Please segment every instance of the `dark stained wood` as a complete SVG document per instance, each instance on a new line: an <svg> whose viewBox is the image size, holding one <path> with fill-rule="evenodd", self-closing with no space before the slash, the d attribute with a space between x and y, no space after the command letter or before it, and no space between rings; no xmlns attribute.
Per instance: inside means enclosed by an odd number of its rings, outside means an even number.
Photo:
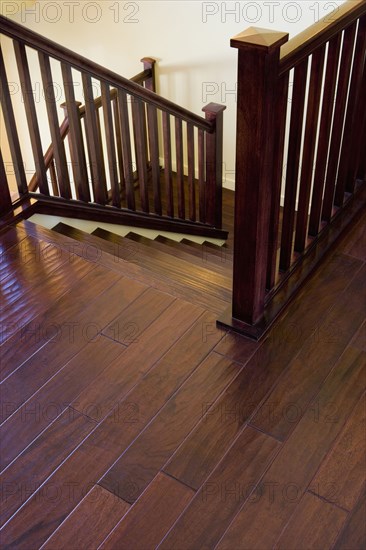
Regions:
<svg viewBox="0 0 366 550"><path fill-rule="evenodd" d="M147 155L147 137L145 103L138 98L131 96L131 107L132 113L135 148L135 154L137 165L137 169L139 181L139 192L142 211L148 213L150 210L148 192L148 177L147 168L148 164Z"/></svg>
<svg viewBox="0 0 366 550"><path fill-rule="evenodd" d="M280 262L280 270L287 270L291 265L293 249L293 237L295 218L295 212L297 189L297 185L299 170L299 163L301 148L303 120L304 116L304 105L306 88L308 64L307 59L295 68L293 90L291 104L291 114L289 140L287 162L286 177L285 198L283 214L281 243Z"/></svg>
<svg viewBox="0 0 366 550"><path fill-rule="evenodd" d="M115 138L117 154L118 164L118 169L120 188L122 191L123 189L125 194L126 192L124 177L124 168L122 148L122 135L121 130L120 119L117 93L112 101L113 109L113 113L115 134Z"/></svg>
<svg viewBox="0 0 366 550"><path fill-rule="evenodd" d="M215 130L211 133L206 133L206 188L205 195L206 203L205 222L213 225L214 227L221 228L222 224L222 175L223 159L222 155L223 145L223 112L227 106L211 103L202 109L205 113L206 118L210 123L214 125Z"/></svg>
<svg viewBox="0 0 366 550"><path fill-rule="evenodd" d="M88 179L84 146L78 109L78 105L75 100L75 96L72 73L70 65L63 63L61 67L66 101L65 106L65 115L67 116L69 124L69 133L68 135L74 180L75 187L77 191L77 197L81 200L87 202L91 201Z"/></svg>
<svg viewBox="0 0 366 550"><path fill-rule="evenodd" d="M8 185L7 177L5 168L2 154L0 149L0 215L1 215L11 210L12 206L12 201Z"/></svg>
<svg viewBox="0 0 366 550"><path fill-rule="evenodd" d="M173 217L174 215L173 185L172 172L171 140L170 115L165 110L162 113L163 134L164 152L164 177L165 181L166 207L168 216Z"/></svg>
<svg viewBox="0 0 366 550"><path fill-rule="evenodd" d="M335 192L336 178L339 162L339 157L342 140L343 129L345 118L347 96L352 65L352 61L357 21L344 31L341 59L337 87L336 98L332 126L332 133L329 151L329 161L327 167L327 172L324 195L322 213L322 220L329 222L332 216L333 203ZM342 195L342 205L344 199Z"/></svg>
<svg viewBox="0 0 366 550"><path fill-rule="evenodd" d="M248 427L236 441L214 472L205 482L193 501L191 502L161 545L162 550L167 550L173 548L181 548L195 550L199 548L214 548L238 511L250 495L255 485L262 475L279 449L279 443L269 437Z"/></svg>
<svg viewBox="0 0 366 550"><path fill-rule="evenodd" d="M366 480L365 463L366 448L365 433L366 418L365 395L363 395L353 411L347 423L344 427L338 439L311 484L311 490L318 496L344 509L351 511L355 507L360 496Z"/></svg>
<svg viewBox="0 0 366 550"><path fill-rule="evenodd" d="M187 124L187 147L188 169L188 175L189 197L189 218L192 222L196 220L196 201L195 178L195 149L194 130L194 126L191 124ZM222 184L222 178L221 180L221 186ZM221 200L220 205L221 207Z"/></svg>
<svg viewBox="0 0 366 550"><path fill-rule="evenodd" d="M70 182L68 170L64 143L59 128L59 121L57 111L54 87L49 57L42 52L38 52L38 54L46 105L53 150L53 154L58 176L57 181L57 193L53 186L53 193L67 198L71 198Z"/></svg>
<svg viewBox="0 0 366 550"><path fill-rule="evenodd" d="M153 106L147 105L148 132L150 157L151 174L154 198L154 209L156 214L161 215L162 213L161 193L160 186L160 175L159 152L159 141L158 126L157 109Z"/></svg>
<svg viewBox="0 0 366 550"><path fill-rule="evenodd" d="M57 375L49 380L37 393L0 426L0 430L2 442L1 471L5 468L54 420L63 412L71 401L89 384L93 381L108 364L120 354L123 349L121 345L104 337L100 337L95 341L88 342L86 346L61 369Z"/></svg>
<svg viewBox="0 0 366 550"><path fill-rule="evenodd" d="M132 210L135 210L135 200L134 187L132 163L131 144L130 129L127 104L127 95L123 90L119 89L118 92L118 104L119 122L121 134L122 147L123 165L124 177L126 193L127 207Z"/></svg>
<svg viewBox="0 0 366 550"><path fill-rule="evenodd" d="M302 156L302 167L299 188L299 192L298 205L296 217L296 229L294 249L298 252L302 252L305 248L307 239L308 223L308 217L311 189L313 178L313 166L315 154L315 149L317 138L318 122L323 81L323 74L325 51L325 45L323 47L315 51L312 57L311 72L307 104L306 123ZM291 157L287 162L292 162Z"/></svg>
<svg viewBox="0 0 366 550"><path fill-rule="evenodd" d="M336 543L333 548L337 550L361 549L365 547L366 543L366 529L364 520L366 513L366 487L361 496L338 537Z"/></svg>
<svg viewBox="0 0 366 550"><path fill-rule="evenodd" d="M117 548L120 549L140 548L145 550L154 549L177 519L193 496L193 491L178 482L168 477L163 474L159 473L149 487L142 497L116 527L105 541L102 546L104 550ZM140 529L143 523L144 528Z"/></svg>
<svg viewBox="0 0 366 550"><path fill-rule="evenodd" d="M246 36L239 36L234 45L239 48L238 56L238 77L236 167L235 233L233 282L232 316L253 324L262 316L264 303L267 267L267 239L269 232L269 216L271 201L270 168L273 157L273 142L270 136L274 128L271 119L273 115L275 98L274 94L280 47L288 38L287 33L275 33L270 38L271 44L264 48L246 44ZM253 216L243 216L244 209L251 212ZM260 33L257 39L260 43Z"/></svg>
<svg viewBox="0 0 366 550"><path fill-rule="evenodd" d="M98 485L94 485L81 502L47 541L43 547L44 550L54 550L57 548L74 548L87 550L98 547L112 530L129 510L129 505L118 497L107 491Z"/></svg>
<svg viewBox="0 0 366 550"><path fill-rule="evenodd" d="M177 448L194 426L202 413L202 404L213 402L237 373L238 366L229 360L215 353L211 353L179 390L168 402L140 436L134 442L101 480L100 484L115 493L128 502L134 502L143 492L169 459ZM132 496L126 489L131 482L135 488Z"/></svg>
<svg viewBox="0 0 366 550"><path fill-rule="evenodd" d="M182 124L182 120L178 118L175 118L175 135L176 157L176 176L178 196L178 217L184 220L185 216L185 206L184 185L184 181L183 177L184 171L183 144Z"/></svg>
<svg viewBox="0 0 366 550"><path fill-rule="evenodd" d="M273 547L279 550L287 550L290 548L297 548L300 550L307 550L311 548L331 548L336 538L346 519L346 512L327 502L322 501L314 495L306 493L303 497L290 521Z"/></svg>
<svg viewBox="0 0 366 550"><path fill-rule="evenodd" d="M249 548L267 548L272 547L293 514L297 505L313 478L319 466L336 439L349 415L364 391L364 378L362 368L365 358L362 352L348 348L335 369L331 373L317 395L318 417L314 419L314 407L310 405L302 419L267 471L256 489L256 494L261 496L245 504L230 526L218 546L220 550L240 547ZM272 486L272 498L269 492Z"/></svg>
<svg viewBox="0 0 366 550"><path fill-rule="evenodd" d="M112 197L112 202L113 206L120 207L121 205L121 196L117 168L117 158L114 140L114 129L113 125L112 112L110 88L108 84L104 82L101 82L102 102L103 108L105 132L109 169ZM118 142L119 156L121 152L120 147L120 142ZM118 138L120 138L120 133L116 131ZM119 163L121 160L120 155L119 157Z"/></svg>
<svg viewBox="0 0 366 550"><path fill-rule="evenodd" d="M281 440L285 440L298 423L317 393L318 389L332 370L337 360L344 351L364 319L364 301L366 297L366 291L364 283L366 275L366 269L362 268L352 280L351 287L347 287L333 308L323 320L319 319L311 335L282 377L279 383L257 413L252 422L254 426L268 433ZM356 267L352 262L349 272ZM317 415L315 403L314 408L314 415Z"/></svg>
<svg viewBox="0 0 366 550"><path fill-rule="evenodd" d="M310 217L309 222L309 234L315 236L319 233L323 195L329 147L331 126L333 113L334 101L337 79L341 40L342 36L339 32L329 43L328 48L326 70L324 81L324 86L320 125L313 188Z"/></svg>
<svg viewBox="0 0 366 550"><path fill-rule="evenodd" d="M6 131L8 141L15 172L18 190L20 195L26 194L28 190L27 183L22 156L14 113L9 90L7 75L1 48L0 49L0 76L1 96L2 110Z"/></svg>
<svg viewBox="0 0 366 550"><path fill-rule="evenodd" d="M107 201L106 179L103 162L103 156L101 156L101 147L100 134L98 130L97 115L94 99L92 81L90 76L82 72L82 78L85 103L85 122L86 136L88 145L89 157L89 162L92 178L94 202L104 205Z"/></svg>
<svg viewBox="0 0 366 550"><path fill-rule="evenodd" d="M45 480L95 427L95 422L68 407L56 419L31 445L27 447L17 460L10 465L0 477L3 494L0 521L1 527L33 493L38 489Z"/></svg>
<svg viewBox="0 0 366 550"><path fill-rule="evenodd" d="M346 189L353 191L354 185L355 167L357 156L352 156L352 150L355 146L356 151L359 147L359 143L362 142L362 136L354 132L360 129L359 122L364 115L362 92L362 80L365 69L364 65L365 61L366 41L366 15L359 20L356 38L356 42L352 66L352 73L349 86L349 91L343 132L339 166L338 169L334 200L335 206L342 206L344 201L344 194ZM358 135L357 145L353 144L354 135ZM353 160L353 166L349 163Z"/></svg>
<svg viewBox="0 0 366 550"><path fill-rule="evenodd" d="M206 218L206 196L205 173L205 133L200 129L198 129L198 175L199 197L199 220L205 224Z"/></svg>

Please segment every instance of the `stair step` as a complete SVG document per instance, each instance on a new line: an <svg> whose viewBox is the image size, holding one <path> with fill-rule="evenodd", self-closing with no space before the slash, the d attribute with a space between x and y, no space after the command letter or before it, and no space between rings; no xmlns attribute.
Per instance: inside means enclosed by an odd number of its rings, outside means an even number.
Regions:
<svg viewBox="0 0 366 550"><path fill-rule="evenodd" d="M201 291L197 286L184 284L176 280L172 280L166 275L160 272L156 273L152 269L144 267L137 262L136 254L135 254L138 243L134 243L128 239L121 238L121 242L109 241L92 234L87 233L62 223L57 224L52 231L46 230L39 228L30 222L23 222L30 225L29 230L36 234L40 231L44 234L46 240L52 242L57 239L50 238L48 234L54 234L55 237L65 235L70 241L65 243L66 247L75 240L84 243L89 247L95 247L105 254L100 256L96 261L102 265L119 271L127 277L135 279L152 287L180 298L194 303L219 315L223 313L227 307L227 299ZM91 256L87 249L83 255ZM94 260L89 257L90 261ZM32 228L33 225L37 229ZM63 244L61 239L60 243Z"/></svg>
<svg viewBox="0 0 366 550"><path fill-rule="evenodd" d="M190 255L194 255L202 261L204 266L214 269L221 266L230 277L232 274L232 255L226 247L222 247L221 256L214 252L204 244L196 246L191 246L185 242L181 241L178 243L166 237L160 235L155 238L155 241L159 242L175 250L178 249Z"/></svg>
<svg viewBox="0 0 366 550"><path fill-rule="evenodd" d="M181 242L181 243L196 249L197 250L204 246L207 249L213 254L220 258L222 258L226 253L227 250L227 256L230 257L228 250L225 246L218 246L214 244L207 241L206 241L201 245L189 240L190 239L183 238Z"/></svg>
<svg viewBox="0 0 366 550"><path fill-rule="evenodd" d="M182 247L185 247L179 242L164 238L171 241L169 242L173 244L167 244L166 242L162 242L157 238L153 240L146 237L144 237L133 232L129 232L125 237L135 242L139 242L144 245L164 253L172 255L177 258L187 261L199 267L207 269L228 277L231 275L231 266L223 263L209 263L206 252L204 247L201 248L201 254L198 254L197 251L192 249L188 252Z"/></svg>
<svg viewBox="0 0 366 550"><path fill-rule="evenodd" d="M138 242L134 242L134 251L130 261L171 279L207 294L218 297L230 303L231 297L231 278L215 273L203 267L199 267L190 262L175 257L168 253L157 250ZM127 243L132 244L130 240L101 229L97 229L92 234L110 241L123 247Z"/></svg>

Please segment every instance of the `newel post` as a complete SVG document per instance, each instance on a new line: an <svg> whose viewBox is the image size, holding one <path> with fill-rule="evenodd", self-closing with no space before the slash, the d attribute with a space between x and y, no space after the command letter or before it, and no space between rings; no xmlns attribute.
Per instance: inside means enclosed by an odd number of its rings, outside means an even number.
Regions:
<svg viewBox="0 0 366 550"><path fill-rule="evenodd" d="M238 49L237 123L235 203L233 286L232 318L254 326L263 317L265 295L272 188L272 182L274 174L273 155L276 132L274 120L278 80L280 48L288 39L287 33L257 28L250 28L231 39L231 46Z"/></svg>
<svg viewBox="0 0 366 550"><path fill-rule="evenodd" d="M149 89L151 91L156 92L155 68L155 63L157 62L153 58L145 57L140 60L143 64L144 70L151 70L152 75L149 79L145 80L145 88Z"/></svg>
<svg viewBox="0 0 366 550"><path fill-rule="evenodd" d="M213 133L206 133L206 206L205 219L206 223L210 224L219 229L222 227L222 176L223 154L223 112L226 108L226 106L214 103L210 103L201 109L205 114L205 119L213 124L214 128Z"/></svg>

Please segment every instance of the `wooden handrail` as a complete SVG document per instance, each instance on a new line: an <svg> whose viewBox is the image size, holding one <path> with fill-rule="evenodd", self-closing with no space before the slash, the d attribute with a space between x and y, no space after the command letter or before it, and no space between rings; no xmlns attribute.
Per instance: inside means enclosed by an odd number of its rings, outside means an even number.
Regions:
<svg viewBox="0 0 366 550"><path fill-rule="evenodd" d="M142 87L137 83L121 76L118 74L76 53L9 19L0 15L0 32L16 40L19 40L29 47L34 48L62 62L70 65L80 71L88 73L92 77L108 82L111 85L122 89L129 94L141 99L154 106L198 127L210 133L214 132L214 125L207 121L203 118L147 89Z"/></svg>
<svg viewBox="0 0 366 550"><path fill-rule="evenodd" d="M326 16L305 30L294 37L281 47L280 56L280 69L279 74L282 75L298 64L312 53L316 49L325 44L338 33L350 25L354 21L361 16L366 13L366 0L348 0L340 6L336 12Z"/></svg>

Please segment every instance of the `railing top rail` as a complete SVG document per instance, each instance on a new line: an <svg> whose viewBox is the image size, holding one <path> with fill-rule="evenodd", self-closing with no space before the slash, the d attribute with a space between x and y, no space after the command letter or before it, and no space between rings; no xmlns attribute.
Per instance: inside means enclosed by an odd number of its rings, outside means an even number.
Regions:
<svg viewBox="0 0 366 550"><path fill-rule="evenodd" d="M0 32L11 38L22 41L26 45L44 53L60 61L68 64L80 71L86 72L91 76L97 79L103 80L116 87L121 88L129 94L139 98L161 109L210 133L214 131L214 123L210 122L169 100L164 98L132 81L70 50L15 22L4 16L0 16Z"/></svg>
<svg viewBox="0 0 366 550"><path fill-rule="evenodd" d="M331 38L351 24L361 16L366 14L366 0L348 0L330 15L329 14L293 38L281 47L280 60L280 74L284 74L311 54L314 50L328 42Z"/></svg>

